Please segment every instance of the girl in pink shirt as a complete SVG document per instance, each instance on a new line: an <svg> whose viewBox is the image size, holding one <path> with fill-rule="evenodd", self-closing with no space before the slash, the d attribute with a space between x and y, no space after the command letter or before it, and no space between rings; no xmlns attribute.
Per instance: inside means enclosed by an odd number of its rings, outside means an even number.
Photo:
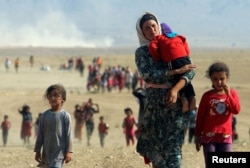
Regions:
<svg viewBox="0 0 250 168"><path fill-rule="evenodd" d="M133 113L131 109L132 108L125 108L124 111L126 115L126 116L123 121L122 128L123 126L123 130L126 138L126 145L129 146L130 144L131 141L132 145L134 145L135 139L135 131L134 126L136 123L135 119L133 115Z"/></svg>
<svg viewBox="0 0 250 168"><path fill-rule="evenodd" d="M212 89L204 93L201 99L197 115L195 134L196 138L195 140L196 146L196 150L199 151L202 144L206 166L207 168L208 162L208 152L232 152L232 118L234 114L238 114L240 111L240 101L237 93L234 89L230 88L227 83L229 76L229 68L225 63L221 62L216 62L209 67L207 71L207 77L211 79L212 85Z"/></svg>

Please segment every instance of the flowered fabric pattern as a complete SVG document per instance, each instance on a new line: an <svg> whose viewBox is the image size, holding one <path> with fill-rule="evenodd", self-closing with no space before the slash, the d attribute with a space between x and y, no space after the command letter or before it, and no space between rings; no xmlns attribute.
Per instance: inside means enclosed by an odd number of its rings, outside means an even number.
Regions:
<svg viewBox="0 0 250 168"><path fill-rule="evenodd" d="M169 167L180 167L182 158L181 149L184 138L185 129L188 123L188 113L182 113L182 105L180 99L178 99L176 104L170 107L166 105L166 100L169 89L147 88L146 91L145 114L142 123L142 127L140 131L136 148L139 153L143 156L146 156L155 165L162 168ZM135 60L137 67L143 78L147 83L154 83L161 84L166 83L169 77L166 63L160 62L155 62L149 54L147 46L142 46L136 50L135 55ZM189 83L194 76L194 73L195 72L191 71L184 74L183 76Z"/></svg>

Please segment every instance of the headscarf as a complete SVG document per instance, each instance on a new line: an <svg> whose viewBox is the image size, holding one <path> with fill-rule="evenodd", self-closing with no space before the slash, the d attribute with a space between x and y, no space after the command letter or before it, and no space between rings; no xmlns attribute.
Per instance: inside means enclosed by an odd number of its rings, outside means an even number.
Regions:
<svg viewBox="0 0 250 168"><path fill-rule="evenodd" d="M148 17L146 21L145 19L144 22L151 19L156 20L158 24L160 35L161 33L160 23L159 21L155 15L149 12L145 12L137 21L136 26L137 34L139 41L140 46L148 46L150 42L150 40L146 39L146 38L143 33L140 24L141 26L141 19L142 19L144 15L152 15L152 17Z"/></svg>

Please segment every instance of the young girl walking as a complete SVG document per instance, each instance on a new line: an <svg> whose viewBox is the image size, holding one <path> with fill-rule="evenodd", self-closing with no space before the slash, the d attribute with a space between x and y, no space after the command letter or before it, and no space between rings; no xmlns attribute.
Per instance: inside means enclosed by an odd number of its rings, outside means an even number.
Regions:
<svg viewBox="0 0 250 168"><path fill-rule="evenodd" d="M125 108L124 111L126 115L126 116L123 121L122 128L123 126L123 131L125 135L126 139L126 145L129 146L130 146L130 142L133 146L135 142L135 131L134 126L136 123L135 119L133 115L132 109L128 107L129 108Z"/></svg>
<svg viewBox="0 0 250 168"><path fill-rule="evenodd" d="M229 78L229 68L225 63L221 62L216 62L209 67L207 71L207 77L211 79L212 85L212 89L204 93L201 99L198 110L196 123L195 136L196 150L199 151L202 144L206 168L208 165L208 152L232 152L232 118L233 114L238 114L240 111L240 101L237 93L234 89L230 88L227 83Z"/></svg>
<svg viewBox="0 0 250 168"><path fill-rule="evenodd" d="M11 123L10 123L8 115L4 115L4 119L1 124L2 133L3 145L5 147L7 143L8 137L9 128L11 127Z"/></svg>
<svg viewBox="0 0 250 168"><path fill-rule="evenodd" d="M30 145L30 139L32 132L32 120L33 122L32 113L30 111L30 106L29 106L25 104L24 106L23 104L23 107L18 109L18 111L22 116L21 134L21 139L23 139L24 143L24 145Z"/></svg>
<svg viewBox="0 0 250 168"><path fill-rule="evenodd" d="M64 162L67 163L71 161L72 146L71 123L71 119L70 115L67 111L62 108L63 104L66 100L66 90L62 85L56 84L48 87L46 91L44 96L48 101L51 107L51 108L47 110L42 114L39 122L38 133L37 139L35 145L34 152L36 152L35 156L35 160L39 162L38 167L51 167L62 168ZM42 154L40 153L42 148Z"/></svg>

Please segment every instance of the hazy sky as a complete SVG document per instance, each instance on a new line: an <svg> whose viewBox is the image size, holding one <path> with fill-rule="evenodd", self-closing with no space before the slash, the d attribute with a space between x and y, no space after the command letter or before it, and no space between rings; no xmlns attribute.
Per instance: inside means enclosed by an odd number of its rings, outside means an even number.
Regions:
<svg viewBox="0 0 250 168"><path fill-rule="evenodd" d="M0 29L1 35L0 42L0 46L74 46L97 47L124 46L138 46L138 40L136 35L135 24L138 17L145 11L150 11L156 14L160 21L168 23L172 29L180 34L185 35L188 39L190 46L246 47L250 47L250 23L247 18L250 18L250 0L153 0L59 0L0 0Z"/></svg>

